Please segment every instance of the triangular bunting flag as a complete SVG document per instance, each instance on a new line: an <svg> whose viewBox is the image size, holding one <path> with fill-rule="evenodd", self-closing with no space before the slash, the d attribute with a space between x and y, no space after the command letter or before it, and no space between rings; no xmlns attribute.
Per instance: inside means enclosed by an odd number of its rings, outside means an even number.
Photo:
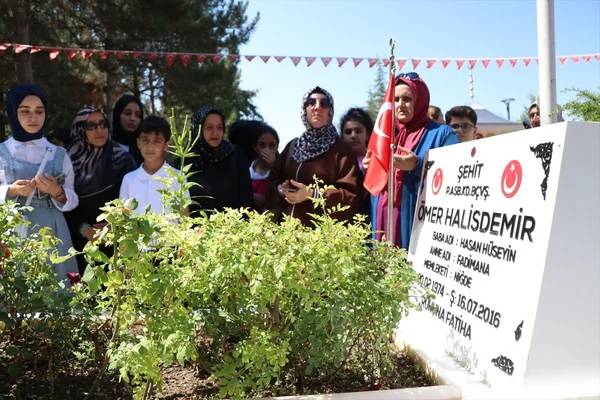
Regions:
<svg viewBox="0 0 600 400"><path fill-rule="evenodd" d="M269 61L270 57L271 56L259 56L261 60L265 63L267 63Z"/></svg>
<svg viewBox="0 0 600 400"><path fill-rule="evenodd" d="M295 67L296 66L297 66L300 61L301 61L302 57L292 56L290 56L290 58L291 60Z"/></svg>
<svg viewBox="0 0 600 400"><path fill-rule="evenodd" d="M214 65L220 63L223 59L224 58L223 55L219 54L215 54L210 57L212 58L210 58Z"/></svg>
<svg viewBox="0 0 600 400"><path fill-rule="evenodd" d="M353 63L354 67L357 67L363 60L363 58L352 58Z"/></svg>
<svg viewBox="0 0 600 400"><path fill-rule="evenodd" d="M568 58L569 57L559 57L559 60L562 65L563 65L567 62Z"/></svg>
<svg viewBox="0 0 600 400"><path fill-rule="evenodd" d="M579 56L571 56L571 60L576 63L580 62L579 61Z"/></svg>
<svg viewBox="0 0 600 400"><path fill-rule="evenodd" d="M459 60L455 60L457 67L458 70L460 70L463 66L465 62L466 61L461 59Z"/></svg>
<svg viewBox="0 0 600 400"><path fill-rule="evenodd" d="M285 56L275 56L273 57L277 60L276 61L280 63L280 62L286 58Z"/></svg>
<svg viewBox="0 0 600 400"><path fill-rule="evenodd" d="M97 53L100 60L107 60L109 56L108 52L104 51L100 51Z"/></svg>
<svg viewBox="0 0 600 400"><path fill-rule="evenodd" d="M307 66L311 66L314 62L316 59L316 57L305 57L306 62Z"/></svg>
<svg viewBox="0 0 600 400"><path fill-rule="evenodd" d="M509 59L509 62L512 68L514 68L516 65L518 60L516 59Z"/></svg>
<svg viewBox="0 0 600 400"><path fill-rule="evenodd" d="M530 62L531 62L531 58L525 58L524 57L523 62L526 67L529 66Z"/></svg>
<svg viewBox="0 0 600 400"><path fill-rule="evenodd" d="M32 47L30 51L30 54L32 54L42 51L42 49L38 47ZM588 60L589 62L589 59Z"/></svg>
<svg viewBox="0 0 600 400"><path fill-rule="evenodd" d="M135 60L141 59L140 58L142 54L141 53L141 52L132 52L131 54L131 58Z"/></svg>
<svg viewBox="0 0 600 400"><path fill-rule="evenodd" d="M157 60L159 59L159 55L160 54L152 52L154 53L148 53L146 57L147 57L148 60L152 62ZM101 58L103 57L101 56L100 56Z"/></svg>
<svg viewBox="0 0 600 400"><path fill-rule="evenodd" d="M346 57L338 57L336 58L338 65L338 67L340 67L346 62L348 58Z"/></svg>
<svg viewBox="0 0 600 400"><path fill-rule="evenodd" d="M600 54L597 54L593 57L598 61L600 61Z"/></svg>
<svg viewBox="0 0 600 400"><path fill-rule="evenodd" d="M166 66L170 67L173 65L176 58L176 54L172 53L169 53L165 55Z"/></svg>
<svg viewBox="0 0 600 400"><path fill-rule="evenodd" d="M235 62L239 61L240 57L240 55L234 54L229 54L227 57L231 62Z"/></svg>
<svg viewBox="0 0 600 400"><path fill-rule="evenodd" d="M467 61L469 62L468 63L469 69L473 69L476 66L477 60L471 59Z"/></svg>
<svg viewBox="0 0 600 400"><path fill-rule="evenodd" d="M390 60L386 58L384 59L382 59L382 63L385 68L387 68L389 66L390 62Z"/></svg>
<svg viewBox="0 0 600 400"><path fill-rule="evenodd" d="M496 63L498 68L501 68L502 67L505 60L503 59L496 59Z"/></svg>
<svg viewBox="0 0 600 400"><path fill-rule="evenodd" d="M407 61L407 59L400 59L396 60L396 63L399 71L401 71L404 67ZM388 60L388 64L389 66L389 62ZM385 65L385 62L384 63ZM386 66L387 68L387 65Z"/></svg>
<svg viewBox="0 0 600 400"><path fill-rule="evenodd" d="M74 59L77 55L77 51L73 50L68 50L67 55L68 60L70 61Z"/></svg>
<svg viewBox="0 0 600 400"><path fill-rule="evenodd" d="M411 59L411 63L412 63L413 70L417 68L421 61L420 59Z"/></svg>
<svg viewBox="0 0 600 400"><path fill-rule="evenodd" d="M196 60L198 64L203 64L206 60L207 56L203 54L197 54L196 56Z"/></svg>
<svg viewBox="0 0 600 400"><path fill-rule="evenodd" d="M435 64L437 60L433 59L429 59L431 60L426 60L426 67L427 69L431 69Z"/></svg>
<svg viewBox="0 0 600 400"><path fill-rule="evenodd" d="M253 55L245 55L244 58L248 61L250 62L257 56Z"/></svg>
<svg viewBox="0 0 600 400"><path fill-rule="evenodd" d="M371 68L376 65L379 61L379 59L377 58L369 58L368 61L369 68Z"/></svg>
<svg viewBox="0 0 600 400"><path fill-rule="evenodd" d="M321 57L321 60L324 66L327 67L331 61L333 59L330 57Z"/></svg>
<svg viewBox="0 0 600 400"><path fill-rule="evenodd" d="M587 55L589 56L583 56L582 58L584 62L584 63L588 63L591 59L591 56ZM33 53L33 48L32 51Z"/></svg>
<svg viewBox="0 0 600 400"><path fill-rule="evenodd" d="M49 51L49 59L51 60L55 60L58 56L60 54L60 50L56 49Z"/></svg>
<svg viewBox="0 0 600 400"><path fill-rule="evenodd" d="M187 67L188 66L190 61L191 61L191 55L189 54L181 54L179 57L181 64L185 67Z"/></svg>
<svg viewBox="0 0 600 400"><path fill-rule="evenodd" d="M88 60L92 55L93 53L90 51L85 50L81 50L80 53L82 57L84 60Z"/></svg>
<svg viewBox="0 0 600 400"><path fill-rule="evenodd" d="M126 55L126 53L121 51L116 51L118 52L114 52L115 56L117 60L122 60Z"/></svg>
<svg viewBox="0 0 600 400"><path fill-rule="evenodd" d="M490 63L490 60L488 59L485 59L481 60L481 62L484 67L484 69L487 69Z"/></svg>
<svg viewBox="0 0 600 400"><path fill-rule="evenodd" d="M449 65L450 61L451 60L446 60L448 59L444 60L441 61L442 65L442 66L444 69Z"/></svg>
<svg viewBox="0 0 600 400"><path fill-rule="evenodd" d="M26 45L18 45L14 47L14 52L15 54L19 54L24 51L30 48L32 46Z"/></svg>
<svg viewBox="0 0 600 400"><path fill-rule="evenodd" d="M11 44L7 43L3 43L5 44L0 44L0 51L4 51L8 49L10 46L11 48Z"/></svg>

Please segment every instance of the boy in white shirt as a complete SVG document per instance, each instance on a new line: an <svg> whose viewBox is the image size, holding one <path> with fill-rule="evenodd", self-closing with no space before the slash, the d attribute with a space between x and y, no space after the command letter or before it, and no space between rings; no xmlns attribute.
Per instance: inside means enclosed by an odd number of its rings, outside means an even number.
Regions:
<svg viewBox="0 0 600 400"><path fill-rule="evenodd" d="M125 175L121 185L119 198L123 201L134 197L138 203L135 213L144 213L147 206L150 205L150 212L161 214L169 212L164 205L160 190L167 189L166 184L159 179L173 177L168 171L180 172L165 162L171 136L170 127L168 121L161 117L155 116L148 116L142 121L137 142L143 161L142 165L137 169ZM180 190L180 184L173 179L169 192Z"/></svg>

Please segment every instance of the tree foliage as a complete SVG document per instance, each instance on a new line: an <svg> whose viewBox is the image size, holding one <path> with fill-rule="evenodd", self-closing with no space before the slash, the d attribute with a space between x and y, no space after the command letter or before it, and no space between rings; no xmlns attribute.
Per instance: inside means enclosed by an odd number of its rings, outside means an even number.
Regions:
<svg viewBox="0 0 600 400"><path fill-rule="evenodd" d="M567 89L567 91L571 91L576 93L575 99L564 104L562 109L574 117L587 121L596 121L600 122L600 89L597 93L591 90L585 90L573 88L571 89Z"/></svg>
<svg viewBox="0 0 600 400"><path fill-rule="evenodd" d="M385 75L383 67L381 63L377 63L376 75L375 80L373 86L369 89L368 93L367 104L367 111L373 120L375 120L377 116L382 103L386 88Z"/></svg>
<svg viewBox="0 0 600 400"><path fill-rule="evenodd" d="M258 21L258 14L250 20L246 14L247 2L240 0L176 0L165 2L154 0L48 0L31 0L19 2L0 0L0 13L5 16L0 23L0 34L6 42L65 47L162 52L184 52L228 54L238 54L240 45L247 42ZM32 81L46 88L50 105L48 127L69 126L75 112L84 104L99 105L110 111L117 98L126 91L142 97L148 112L161 112L170 108L187 113L206 103L220 108L231 118L256 116L256 107L251 103L255 92L240 90L240 73L237 61L226 60L216 64L209 61L200 64L193 58L186 67L177 59L170 67L162 56L153 61L143 57L133 58L128 55L120 59L112 57L102 61L96 54L85 60L79 55L70 61L63 52L55 61L49 61L47 52L14 54L12 50L6 50L0 57L0 83L5 92L13 82Z"/></svg>

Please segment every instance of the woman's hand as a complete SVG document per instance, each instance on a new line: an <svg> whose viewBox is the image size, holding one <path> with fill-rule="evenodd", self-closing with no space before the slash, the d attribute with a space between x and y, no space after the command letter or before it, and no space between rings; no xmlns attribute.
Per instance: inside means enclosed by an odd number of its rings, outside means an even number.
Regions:
<svg viewBox="0 0 600 400"><path fill-rule="evenodd" d="M367 169L370 162L372 155L372 151L368 149L362 161L363 167L364 165L365 170Z"/></svg>
<svg viewBox="0 0 600 400"><path fill-rule="evenodd" d="M293 204L297 204L302 202L308 199L309 197L307 186L301 183L294 180L288 180L279 185L278 188L279 193L283 196L288 203Z"/></svg>
<svg viewBox="0 0 600 400"><path fill-rule="evenodd" d="M395 168L405 171L412 171L416 168L418 159L415 153L412 152L412 151L401 146L398 146L399 154L393 154L393 164Z"/></svg>
<svg viewBox="0 0 600 400"><path fill-rule="evenodd" d="M62 187L58 182L57 178L52 176L43 175L39 175L34 178L37 187L41 192L46 193L53 198L63 203L66 202L66 196L64 191Z"/></svg>
<svg viewBox="0 0 600 400"><path fill-rule="evenodd" d="M275 162L276 158L276 152L273 148L273 150L266 148L267 149L260 150L258 153L259 157L266 163L269 168L272 168Z"/></svg>
<svg viewBox="0 0 600 400"><path fill-rule="evenodd" d="M11 198L20 196L24 197L28 197L36 188L36 184L34 180L19 179L13 182L8 188L7 197L11 197Z"/></svg>

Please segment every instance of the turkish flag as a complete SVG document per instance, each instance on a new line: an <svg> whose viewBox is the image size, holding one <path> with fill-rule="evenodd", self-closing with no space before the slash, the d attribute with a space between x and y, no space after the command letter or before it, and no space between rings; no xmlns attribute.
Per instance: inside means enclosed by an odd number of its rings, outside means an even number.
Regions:
<svg viewBox="0 0 600 400"><path fill-rule="evenodd" d="M394 77L390 75L388 86L381 106L369 141L368 148L372 154L370 162L368 166L364 181L364 187L373 195L379 194L387 184L390 158L390 146L392 142L394 129L393 125L394 84Z"/></svg>

